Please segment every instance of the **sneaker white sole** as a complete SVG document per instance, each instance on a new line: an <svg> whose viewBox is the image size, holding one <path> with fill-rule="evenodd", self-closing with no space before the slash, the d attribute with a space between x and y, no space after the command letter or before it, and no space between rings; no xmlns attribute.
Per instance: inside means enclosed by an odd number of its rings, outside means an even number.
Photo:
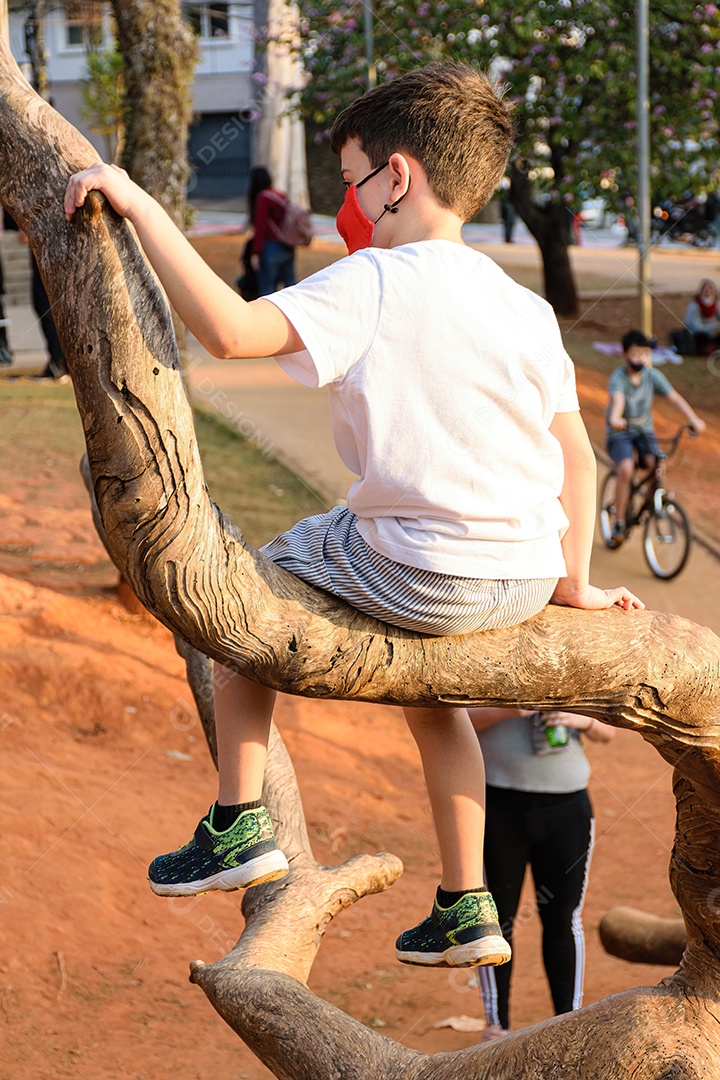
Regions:
<svg viewBox="0 0 720 1080"><path fill-rule="evenodd" d="M509 961L512 955L510 946L502 936L490 935L473 942L452 946L442 952L415 952L396 950L396 958L403 963L422 966L445 967L471 967L485 965L499 966Z"/></svg>
<svg viewBox="0 0 720 1080"><path fill-rule="evenodd" d="M207 878L194 881L175 884L156 883L149 879L149 883L153 892L161 896L192 896L214 890L231 891L255 886L282 878L288 873L289 867L285 856L280 850L265 853L240 866L220 872Z"/></svg>

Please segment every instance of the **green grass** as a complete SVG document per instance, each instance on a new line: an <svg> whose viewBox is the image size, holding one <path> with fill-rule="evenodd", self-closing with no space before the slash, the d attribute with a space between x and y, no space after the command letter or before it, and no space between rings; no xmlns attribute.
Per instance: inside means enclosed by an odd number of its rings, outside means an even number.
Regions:
<svg viewBox="0 0 720 1080"><path fill-rule="evenodd" d="M210 495L232 522L240 527L251 544L258 546L301 519L325 511L327 506L318 495L293 473L257 448L249 441L226 427L221 420L208 413L195 411L195 427Z"/></svg>
<svg viewBox="0 0 720 1080"><path fill-rule="evenodd" d="M195 424L207 485L211 496L230 520L241 528L250 543L260 545L304 517L323 512L327 508L319 496L290 471L211 415L196 411ZM10 460L15 471L20 467L30 486L51 459L56 475L78 477L78 462L84 450L84 440L71 386L2 378L0 382L0 446L8 447L4 461ZM36 495L42 498L52 497L38 488Z"/></svg>

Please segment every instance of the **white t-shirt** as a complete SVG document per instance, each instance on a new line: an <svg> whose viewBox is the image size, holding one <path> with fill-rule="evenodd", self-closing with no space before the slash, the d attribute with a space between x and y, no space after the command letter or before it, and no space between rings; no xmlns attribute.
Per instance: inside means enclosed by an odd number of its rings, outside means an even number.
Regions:
<svg viewBox="0 0 720 1080"><path fill-rule="evenodd" d="M292 287L266 297L285 313L305 344L305 351L276 358L284 371L306 386L329 385L332 431L341 459L358 477L349 490L348 506L357 516L358 531L372 548L398 563L447 574L490 579L554 577L566 574L559 540L568 524L558 498L564 478L561 446L548 430L555 413L579 409L572 363L563 347L557 323L549 304L508 277L491 259L461 244L440 240L413 243L388 250L370 248L345 258Z"/></svg>

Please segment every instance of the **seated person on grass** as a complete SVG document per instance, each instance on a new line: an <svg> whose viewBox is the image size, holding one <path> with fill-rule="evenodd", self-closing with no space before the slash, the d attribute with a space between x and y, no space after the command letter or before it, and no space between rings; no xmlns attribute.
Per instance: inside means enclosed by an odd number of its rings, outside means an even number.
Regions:
<svg viewBox="0 0 720 1080"><path fill-rule="evenodd" d="M649 469L655 465L659 451L654 426L652 407L655 394L664 397L677 408L689 423L699 432L705 430L705 423L697 415L684 397L674 390L667 377L651 366L651 341L640 331L635 330L627 333L622 340L624 363L611 374L608 387L610 398L606 412L607 430L607 450L615 466L617 477L615 506L616 520L613 529L613 538L620 543L625 538L625 521L632 479L636 465Z"/></svg>
<svg viewBox="0 0 720 1080"><path fill-rule="evenodd" d="M700 355L709 355L720 347L720 312L718 308L718 291L713 281L709 279L703 279L700 283L696 294L688 306L685 316L685 328L694 335L696 352Z"/></svg>

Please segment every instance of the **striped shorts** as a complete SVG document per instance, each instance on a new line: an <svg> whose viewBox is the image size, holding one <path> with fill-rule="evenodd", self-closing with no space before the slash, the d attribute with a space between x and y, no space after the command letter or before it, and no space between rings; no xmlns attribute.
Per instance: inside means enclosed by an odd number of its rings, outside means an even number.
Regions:
<svg viewBox="0 0 720 1080"><path fill-rule="evenodd" d="M512 626L526 621L548 603L557 583L557 578L508 580L478 579L442 574L397 563L372 549L357 531L355 515L345 507L336 507L328 513L304 519L287 532L281 534L260 549L271 560L310 584L342 599L355 608L379 620L414 632L447 636Z"/></svg>

